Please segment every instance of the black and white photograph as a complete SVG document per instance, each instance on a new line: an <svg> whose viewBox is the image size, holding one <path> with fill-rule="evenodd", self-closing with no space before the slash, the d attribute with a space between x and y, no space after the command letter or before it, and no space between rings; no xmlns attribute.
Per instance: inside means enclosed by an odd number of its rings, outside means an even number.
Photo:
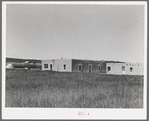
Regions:
<svg viewBox="0 0 149 121"><path fill-rule="evenodd" d="M25 2L21 1L15 2L2 2L2 56L3 68L2 93L3 119L15 118L30 119L36 118L40 119L56 119L60 118L71 119L99 119L121 119L145 119L146 116L147 72L147 2L78 2L64 2L60 1L54 2L41 2L31 1Z"/></svg>

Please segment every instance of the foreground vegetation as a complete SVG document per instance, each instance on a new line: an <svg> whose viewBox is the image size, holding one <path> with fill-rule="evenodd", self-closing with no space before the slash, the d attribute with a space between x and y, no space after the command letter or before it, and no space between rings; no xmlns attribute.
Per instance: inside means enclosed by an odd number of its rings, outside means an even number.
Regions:
<svg viewBox="0 0 149 121"><path fill-rule="evenodd" d="M69 108L143 108L143 76L123 75L119 76L113 75L98 74L78 73L65 73L59 72L41 71L37 71L19 70L16 69L12 70L6 70L6 107L46 107Z"/></svg>

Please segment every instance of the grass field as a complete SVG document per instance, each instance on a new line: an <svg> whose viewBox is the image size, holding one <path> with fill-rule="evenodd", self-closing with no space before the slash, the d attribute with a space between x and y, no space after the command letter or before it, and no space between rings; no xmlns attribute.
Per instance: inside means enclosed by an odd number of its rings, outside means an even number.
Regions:
<svg viewBox="0 0 149 121"><path fill-rule="evenodd" d="M67 108L143 108L143 76L123 75L119 76L113 75L98 74L78 73L68 73L44 71L37 71L19 70L13 69L15 70L6 70L6 107L44 107Z"/></svg>

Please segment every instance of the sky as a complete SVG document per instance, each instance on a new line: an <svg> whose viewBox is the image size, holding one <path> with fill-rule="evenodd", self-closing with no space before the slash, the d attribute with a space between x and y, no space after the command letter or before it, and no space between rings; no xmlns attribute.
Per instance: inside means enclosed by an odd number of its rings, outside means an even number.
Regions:
<svg viewBox="0 0 149 121"><path fill-rule="evenodd" d="M59 59L63 56L63 59L76 59L109 60L129 62L144 62L144 6L138 5L77 5L73 4L69 5L63 4L64 5L52 4L7 4L6 9L6 57L14 58L35 59Z"/></svg>

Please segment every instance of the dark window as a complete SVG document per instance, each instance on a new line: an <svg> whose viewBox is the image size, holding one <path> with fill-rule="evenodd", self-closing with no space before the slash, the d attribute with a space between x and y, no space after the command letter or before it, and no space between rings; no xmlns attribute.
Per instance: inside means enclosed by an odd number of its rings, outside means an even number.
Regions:
<svg viewBox="0 0 149 121"><path fill-rule="evenodd" d="M122 66L122 71L125 71L125 66Z"/></svg>
<svg viewBox="0 0 149 121"><path fill-rule="evenodd" d="M79 70L82 70L82 65L79 65Z"/></svg>
<svg viewBox="0 0 149 121"><path fill-rule="evenodd" d="M130 72L134 71L133 70L132 66L130 69Z"/></svg>
<svg viewBox="0 0 149 121"><path fill-rule="evenodd" d="M101 70L101 66L99 64L98 69Z"/></svg>
<svg viewBox="0 0 149 121"><path fill-rule="evenodd" d="M66 69L66 65L64 63L64 71Z"/></svg>
<svg viewBox="0 0 149 121"><path fill-rule="evenodd" d="M111 67L108 67L108 71L111 71Z"/></svg>
<svg viewBox="0 0 149 121"><path fill-rule="evenodd" d="M52 64L50 64L50 70L52 70Z"/></svg>
<svg viewBox="0 0 149 121"><path fill-rule="evenodd" d="M134 66L134 64L131 65Z"/></svg>
<svg viewBox="0 0 149 121"><path fill-rule="evenodd" d="M125 65L128 66L128 64Z"/></svg>
<svg viewBox="0 0 149 121"><path fill-rule="evenodd" d="M48 68L48 64L44 64L44 68Z"/></svg>

